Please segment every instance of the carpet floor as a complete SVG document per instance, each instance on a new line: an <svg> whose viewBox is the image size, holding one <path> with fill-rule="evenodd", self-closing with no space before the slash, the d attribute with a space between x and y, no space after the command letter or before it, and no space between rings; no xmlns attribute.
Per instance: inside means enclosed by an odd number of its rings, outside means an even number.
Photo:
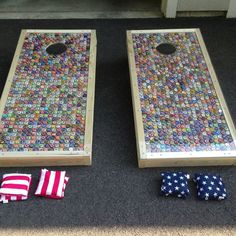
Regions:
<svg viewBox="0 0 236 236"><path fill-rule="evenodd" d="M70 180L63 200L51 200L33 196L37 183L40 171L40 167L24 168L0 168L0 176L5 173L16 172L30 173L34 176L29 200L22 202L17 202L1 205L0 214L0 231L11 232L11 230L33 230L62 228L67 229L82 229L87 227L122 228L130 227L155 228L184 228L189 229L222 228L229 229L236 228L236 167L200 167L139 169L137 165L137 157L129 78L128 63L126 49L126 30L131 29L193 28L200 28L234 121L236 118L236 39L236 20L227 20L223 18L180 18L175 20L169 19L94 20L0 20L0 88L2 92L6 80L21 29L96 29L98 42L96 82L95 110L93 146L93 165L89 167L51 167L52 170L66 170ZM221 202L197 200L195 186L190 182L191 196L185 200L170 198L159 197L160 183L160 172L164 170L183 170L193 174L199 172L217 173L221 175L228 191L228 199ZM132 235L141 235L136 230ZM230 236L233 231L229 231Z"/></svg>

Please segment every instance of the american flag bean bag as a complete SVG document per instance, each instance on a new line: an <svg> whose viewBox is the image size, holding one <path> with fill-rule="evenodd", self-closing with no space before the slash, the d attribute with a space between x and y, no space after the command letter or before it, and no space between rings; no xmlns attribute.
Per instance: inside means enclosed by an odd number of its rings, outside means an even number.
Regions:
<svg viewBox="0 0 236 236"><path fill-rule="evenodd" d="M190 175L184 172L172 172L168 171L166 172L162 172L161 174L162 178L161 195L168 196L175 196L181 198L185 198L189 195L188 180L190 179Z"/></svg>
<svg viewBox="0 0 236 236"><path fill-rule="evenodd" d="M4 174L3 177L0 190L0 202L7 203L10 201L15 201L26 200L28 197L29 190L31 183L31 179L32 179L30 174L10 173L12 174Z"/></svg>
<svg viewBox="0 0 236 236"><path fill-rule="evenodd" d="M42 169L41 172L40 178L37 189L35 193L36 196L40 196L49 198L60 199L64 197L64 194L66 186L69 180L69 177L66 177L66 171L50 171L46 169Z"/></svg>
<svg viewBox="0 0 236 236"><path fill-rule="evenodd" d="M222 179L219 175L205 174L201 173L199 174L195 174L194 182L196 183L197 187L197 197L202 200L223 200L227 198L227 194L226 189L224 183Z"/></svg>

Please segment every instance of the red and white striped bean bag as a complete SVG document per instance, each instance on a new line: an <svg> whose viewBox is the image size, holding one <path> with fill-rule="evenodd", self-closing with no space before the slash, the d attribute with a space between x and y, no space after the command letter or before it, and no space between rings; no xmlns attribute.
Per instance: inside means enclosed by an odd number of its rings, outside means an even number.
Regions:
<svg viewBox="0 0 236 236"><path fill-rule="evenodd" d="M10 173L12 174L4 174L0 190L0 202L7 203L9 202L7 201L15 201L26 200L28 197L29 190L31 183L31 179L32 179L30 174Z"/></svg>
<svg viewBox="0 0 236 236"><path fill-rule="evenodd" d="M64 197L64 194L66 186L69 180L69 177L66 177L66 171L50 171L46 169L42 169L40 178L37 189L35 193L36 196L40 196L49 198L60 199Z"/></svg>

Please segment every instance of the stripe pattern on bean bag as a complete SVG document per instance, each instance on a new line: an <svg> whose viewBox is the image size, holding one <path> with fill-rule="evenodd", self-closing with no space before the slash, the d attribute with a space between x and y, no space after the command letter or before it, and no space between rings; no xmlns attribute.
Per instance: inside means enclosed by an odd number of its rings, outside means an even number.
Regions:
<svg viewBox="0 0 236 236"><path fill-rule="evenodd" d="M4 203L8 203L10 201L16 201L27 200L28 198L29 190L31 183L32 178L30 174L11 173L9 174L4 174L3 177L0 190L0 202Z"/></svg>
<svg viewBox="0 0 236 236"><path fill-rule="evenodd" d="M46 169L42 169L39 181L38 186L35 193L36 196L40 196L49 198L60 199L64 197L64 194L66 186L69 180L69 177L66 176L66 171L50 171Z"/></svg>

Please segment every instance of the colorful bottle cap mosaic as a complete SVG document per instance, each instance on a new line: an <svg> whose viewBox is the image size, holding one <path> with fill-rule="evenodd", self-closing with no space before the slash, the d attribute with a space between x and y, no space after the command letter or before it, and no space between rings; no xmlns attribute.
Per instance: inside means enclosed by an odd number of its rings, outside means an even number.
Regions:
<svg viewBox="0 0 236 236"><path fill-rule="evenodd" d="M136 134L139 139L139 147L143 146L142 150L138 150L140 159L142 155L145 158L183 157L235 156L235 130L221 91L199 30L188 30L132 31L128 32L128 38L130 70L136 121ZM191 159L188 157L187 161L191 166Z"/></svg>
<svg viewBox="0 0 236 236"><path fill-rule="evenodd" d="M92 150L85 150L85 144L91 145L91 137L85 137L91 135L92 126L86 128L86 121L92 124L93 103L88 104L88 98L93 101L94 92L95 70L96 39L95 32L90 30L85 31L81 30L44 30L27 30L22 32L18 45L18 50L15 55L11 70L2 96L1 103L0 144L0 154L13 156L20 153L28 155L27 153L36 154L64 154L71 153L83 156L85 151L90 154Z"/></svg>

